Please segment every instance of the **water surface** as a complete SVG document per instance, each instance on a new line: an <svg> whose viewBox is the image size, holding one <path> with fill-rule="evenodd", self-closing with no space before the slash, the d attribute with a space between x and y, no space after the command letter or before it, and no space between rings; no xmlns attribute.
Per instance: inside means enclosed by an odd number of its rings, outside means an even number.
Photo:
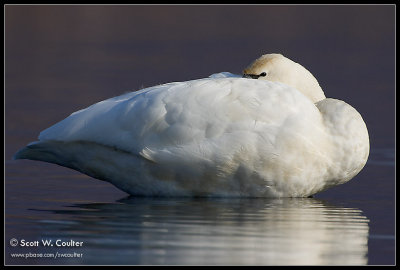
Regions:
<svg viewBox="0 0 400 270"><path fill-rule="evenodd" d="M31 240L57 240L82 242L82 247L57 248L40 246L35 248L17 247L9 249L10 255L20 252L83 254L78 258L68 258L14 259L9 261L22 263L53 264L136 264L155 265L159 264L198 265L303 265L362 265L368 263L369 220L360 209L335 206L321 200L309 198L305 199L176 199L146 198L125 198L112 203L83 203L70 205L64 209L57 209L30 208L31 217L28 222L23 218L13 224L13 230L26 231L18 236L22 239Z"/></svg>
<svg viewBox="0 0 400 270"><path fill-rule="evenodd" d="M395 264L395 17L394 6L373 5L289 6L278 5L228 6L99 6L26 6L5 6L5 264L156 264L257 265L313 264L332 265ZM253 60L265 53L280 53L302 64L314 74L327 96L346 101L358 110L367 124L371 145L371 154L365 167L352 181L306 199L257 199L229 200L225 199L131 198L111 185L59 166L36 161L10 160L13 154L28 143L36 140L40 131L61 120L73 112L110 97L156 84L202 78L216 72L228 71L238 73ZM82 241L83 247L12 247L9 242L13 237L17 240L40 241L44 239ZM78 258L15 258L10 254L53 254L58 253L83 254Z"/></svg>

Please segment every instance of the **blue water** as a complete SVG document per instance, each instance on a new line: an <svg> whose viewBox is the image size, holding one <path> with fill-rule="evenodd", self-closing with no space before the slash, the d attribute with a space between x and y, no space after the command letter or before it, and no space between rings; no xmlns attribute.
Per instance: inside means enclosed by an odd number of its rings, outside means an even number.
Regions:
<svg viewBox="0 0 400 270"><path fill-rule="evenodd" d="M394 6L267 6L43 6L5 6L5 17L5 264L42 265L84 264L177 265L395 265L395 94L395 63ZM304 199L223 199L133 198L109 184L53 164L24 160L11 160L13 153L35 139L41 131L75 111L97 102L126 92L161 83L201 78L216 72L227 71L237 73L261 54L279 52L304 65L316 76L326 95L348 102L360 112L368 127L371 144L371 153L365 168L348 183ZM57 242L80 242L82 246L55 246ZM53 246L43 246L42 240L52 241ZM33 246L19 246L28 240Z"/></svg>

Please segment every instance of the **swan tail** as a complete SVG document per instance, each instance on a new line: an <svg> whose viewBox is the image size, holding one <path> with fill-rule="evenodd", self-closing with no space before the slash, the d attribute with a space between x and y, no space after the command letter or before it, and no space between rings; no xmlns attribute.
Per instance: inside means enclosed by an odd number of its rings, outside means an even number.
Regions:
<svg viewBox="0 0 400 270"><path fill-rule="evenodd" d="M162 168L152 161L150 154L150 150L146 150L144 156L119 149L114 147L86 141L61 141L50 140L46 141L39 141L31 143L17 152L12 159L25 159L42 161L73 169L94 178L108 182L114 185L118 188L132 195L141 195L150 196L164 194L188 194L183 190L179 189L172 181L159 181L157 177L165 178L169 176L173 179L174 172L167 168Z"/></svg>
<svg viewBox="0 0 400 270"><path fill-rule="evenodd" d="M19 150L13 157L14 160L19 159L25 159L43 161L51 163L59 164L60 165L65 166L65 155L63 155L63 147L62 143L53 141L37 141L29 144L25 147Z"/></svg>
<svg viewBox="0 0 400 270"><path fill-rule="evenodd" d="M25 159L41 161L55 164L72 169L76 170L83 173L100 180L109 181L108 174L102 170L102 160L98 160L103 156L107 157L112 152L112 148L88 142L82 141L66 142L49 140L47 141L37 141L29 144L17 152L13 157L13 159ZM100 165L96 165L97 161Z"/></svg>

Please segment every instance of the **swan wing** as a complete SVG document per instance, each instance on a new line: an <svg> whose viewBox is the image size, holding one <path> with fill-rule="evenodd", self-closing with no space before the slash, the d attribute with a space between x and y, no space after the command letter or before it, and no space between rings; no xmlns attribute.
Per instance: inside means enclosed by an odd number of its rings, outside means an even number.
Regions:
<svg viewBox="0 0 400 270"><path fill-rule="evenodd" d="M74 113L62 121L43 131L39 136L39 140L78 141L94 142L137 154L155 163L180 166L184 164L198 164L202 166L217 164L224 164L226 174L238 164L239 160L248 159L249 164L256 159L270 159L282 155L285 143L278 144L280 141L298 136L311 142L308 134L301 134L306 130L297 131L305 121L312 123L319 114L317 109L308 99L295 89L280 83L240 78L207 78L192 81L169 83L126 94L97 103L87 108Z"/></svg>

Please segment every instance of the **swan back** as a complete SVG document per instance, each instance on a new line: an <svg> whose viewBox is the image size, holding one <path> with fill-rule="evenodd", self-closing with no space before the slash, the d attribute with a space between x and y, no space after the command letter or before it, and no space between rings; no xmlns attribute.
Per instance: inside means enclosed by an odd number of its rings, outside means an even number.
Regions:
<svg viewBox="0 0 400 270"><path fill-rule="evenodd" d="M114 148L140 157L152 165L157 164L159 172L156 176L179 186L179 194L204 194L220 196L282 196L299 197L313 194L341 181L340 176L335 175L338 170L330 170L340 159L336 158L334 136L331 135L331 129L326 126L324 116L311 100L295 89L282 83L231 77L224 78L211 78L160 85L100 102L76 113L42 132L38 138L42 141L82 142L87 141ZM131 194L137 193L137 186L132 185L136 188L124 187ZM137 174L149 165L139 165ZM329 104L326 104L326 112L330 118ZM176 181L176 179L191 179L186 181ZM150 182L160 180L146 180Z"/></svg>

